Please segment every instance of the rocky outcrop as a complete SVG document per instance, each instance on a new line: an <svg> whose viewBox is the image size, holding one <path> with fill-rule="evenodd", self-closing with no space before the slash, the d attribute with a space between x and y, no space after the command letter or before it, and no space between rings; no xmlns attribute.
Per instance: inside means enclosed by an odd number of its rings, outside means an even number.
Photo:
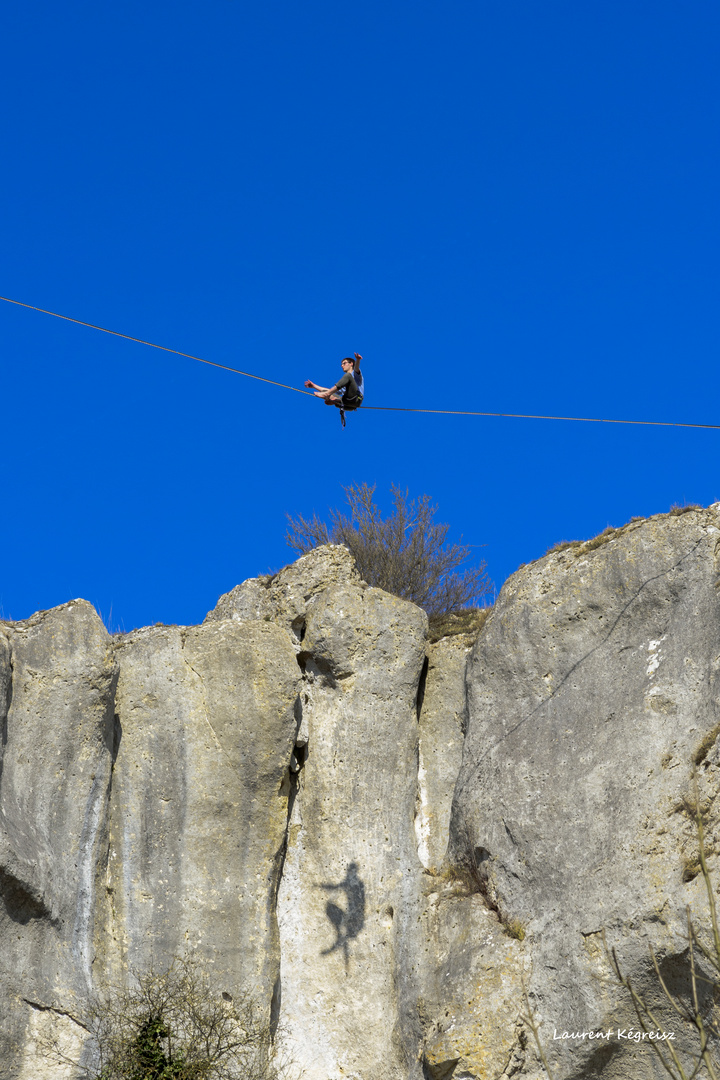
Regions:
<svg viewBox="0 0 720 1080"><path fill-rule="evenodd" d="M465 690L465 673L468 655L472 641L466 634L445 638L427 648L426 668L420 685L418 705L418 802L416 825L418 855L423 866L430 871L442 868L447 848L453 793L462 760L462 752L467 720L467 710Z"/></svg>
<svg viewBox="0 0 720 1080"><path fill-rule="evenodd" d="M701 799L709 815L709 850L718 844L718 673L720 669L719 514L717 504L709 510L636 522L585 545L571 545L518 572L507 584L472 653L468 673L468 727L453 809L450 859L478 875L488 902L507 926L522 927L532 967L527 989L558 1077L639 1077L661 1076L661 1067L650 1051L616 1036L603 1041L553 1039L554 1033L637 1028L637 1018L612 977L602 941L603 933L682 1050L688 1038L686 1027L668 1008L650 964L647 944L652 944L673 987L686 994L688 978L686 904L705 912L702 878L697 877L697 836L688 808L694 801L691 773L697 767Z"/></svg>
<svg viewBox="0 0 720 1080"><path fill-rule="evenodd" d="M102 859L102 837L112 765L114 696L118 670L107 632L93 608L84 601L76 601L17 624L7 625L0 636L2 757L0 776L0 1074L3 1078L59 1076L34 1054L36 1038L49 1027L62 1029L63 1043L80 1048L85 1033L77 1020L92 980L94 914L97 894L97 869Z"/></svg>
<svg viewBox="0 0 720 1080"><path fill-rule="evenodd" d="M302 636L307 605L315 595L340 586L361 584L359 575L349 551L343 546L329 544L321 547L300 558L277 575L249 579L221 597L216 606L206 617L206 622L230 618L236 621L260 620L279 623L298 641Z"/></svg>
<svg viewBox="0 0 720 1080"><path fill-rule="evenodd" d="M427 619L420 609L378 590L348 584L322 592L310 600L300 660L306 672L302 711L309 730L308 754L299 778L278 905L282 961L282 1020L294 1059L311 1080L345 1076L406 1077L413 1039L396 983L399 959L414 941L413 912L419 876L414 827L417 765L417 688L424 660ZM403 776L414 778L410 784L398 781Z"/></svg>
<svg viewBox="0 0 720 1080"><path fill-rule="evenodd" d="M275 625L258 622L214 621L197 628L153 627L130 635L116 647L120 671L116 700L119 743L108 810L108 846L96 923L96 968L107 981L118 982L126 969L142 970L150 955L159 968L190 949L211 967L218 990L230 993L245 984L269 1002L278 979L279 961L275 899L283 856L290 794L289 767L297 729L296 705L301 675L287 634Z"/></svg>
<svg viewBox="0 0 720 1080"><path fill-rule="evenodd" d="M307 1080L483 1080L544 1075L524 1018L532 1010L557 1080L641 1080L662 1075L651 1050L614 1036L601 1041L554 1039L553 1033L626 1029L636 1020L608 965L601 934L686 1049L689 1035L663 1006L647 954L650 943L675 987L687 986L686 903L704 911L693 821L693 768L708 826L708 852L720 851L718 673L720 669L720 506L636 522L584 544L568 545L512 576L476 641L459 635L428 645L426 616L417 607L363 584L345 548L319 548L273 577L248 580L221 599L201 627L153 627L111 638L90 605L80 600L0 628L0 1079L72 1078L73 1068L47 1064L47 1038L59 1039L70 1059L83 1052L85 1003L91 992L189 952L203 961L219 994L250 988Z"/></svg>

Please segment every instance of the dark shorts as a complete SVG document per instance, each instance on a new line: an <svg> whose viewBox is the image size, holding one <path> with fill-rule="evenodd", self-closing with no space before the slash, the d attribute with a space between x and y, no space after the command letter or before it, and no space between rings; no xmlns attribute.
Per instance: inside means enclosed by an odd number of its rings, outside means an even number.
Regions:
<svg viewBox="0 0 720 1080"><path fill-rule="evenodd" d="M362 395L361 396L348 400L336 401L332 403L339 408L342 406L346 411L353 411L361 406L363 401Z"/></svg>

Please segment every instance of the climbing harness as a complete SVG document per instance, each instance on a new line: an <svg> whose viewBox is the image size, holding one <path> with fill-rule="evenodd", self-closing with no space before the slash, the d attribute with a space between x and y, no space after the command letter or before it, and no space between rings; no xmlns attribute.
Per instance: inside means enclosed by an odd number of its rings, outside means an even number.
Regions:
<svg viewBox="0 0 720 1080"><path fill-rule="evenodd" d="M350 404L346 402L347 391L351 388L348 386L343 388L340 392L340 399L338 403L342 428L346 427L345 413L357 411L362 406L365 386L364 377L358 370L357 374L353 369L352 377L354 388L356 392L351 400L357 404ZM345 358L351 361L351 358Z"/></svg>
<svg viewBox="0 0 720 1080"><path fill-rule="evenodd" d="M349 406L344 404L342 400L340 401L339 408L340 416L342 428L346 428L346 421L345 416L346 412L354 412L358 410L361 406Z"/></svg>
<svg viewBox="0 0 720 1080"><path fill-rule="evenodd" d="M670 427L709 430L720 430L720 424L710 424L664 421L616 419L612 418L564 416L537 414L518 414L495 412L361 405L363 411L388 411L438 415L463 416L597 423L636 426ZM0 295L0 300L5 302L67 321L199 362L307 396L314 396L305 390L232 367L113 330ZM341 424L345 427L344 411L357 411L357 407L349 410L345 407L341 412Z"/></svg>

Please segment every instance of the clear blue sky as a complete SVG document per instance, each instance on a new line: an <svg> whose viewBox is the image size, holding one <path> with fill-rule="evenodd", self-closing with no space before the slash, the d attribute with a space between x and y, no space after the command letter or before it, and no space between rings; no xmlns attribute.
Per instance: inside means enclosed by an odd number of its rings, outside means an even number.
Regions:
<svg viewBox="0 0 720 1080"><path fill-rule="evenodd" d="M3 10L2 58L0 294L300 386L306 377L327 384L353 349L364 354L368 404L718 423L720 8L713 2L460 0L362 3L213 0L108 4L28 0ZM374 482L387 505L390 482L433 496L455 536L477 546L496 584L560 539L580 538L686 501L706 504L720 498L720 432L371 412L350 417L344 433L335 414L314 400L0 303L3 386L0 614L17 619L80 595L95 603L114 630L155 622L196 623L237 581L286 564L285 513L324 513L351 480Z"/></svg>

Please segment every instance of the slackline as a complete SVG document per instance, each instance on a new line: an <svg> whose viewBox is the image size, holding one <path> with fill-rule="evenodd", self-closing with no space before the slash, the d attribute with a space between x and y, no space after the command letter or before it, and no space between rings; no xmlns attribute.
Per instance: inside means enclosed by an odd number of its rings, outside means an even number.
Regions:
<svg viewBox="0 0 720 1080"><path fill-rule="evenodd" d="M362 405L357 411L386 411L438 415L465 416L579 422L639 426L653 426L720 430L720 425L682 422L605 418L534 414L521 414L498 412ZM307 391L227 365L129 335L16 300L0 296L2 301L73 323L186 358L233 373L308 396L315 396Z"/></svg>

